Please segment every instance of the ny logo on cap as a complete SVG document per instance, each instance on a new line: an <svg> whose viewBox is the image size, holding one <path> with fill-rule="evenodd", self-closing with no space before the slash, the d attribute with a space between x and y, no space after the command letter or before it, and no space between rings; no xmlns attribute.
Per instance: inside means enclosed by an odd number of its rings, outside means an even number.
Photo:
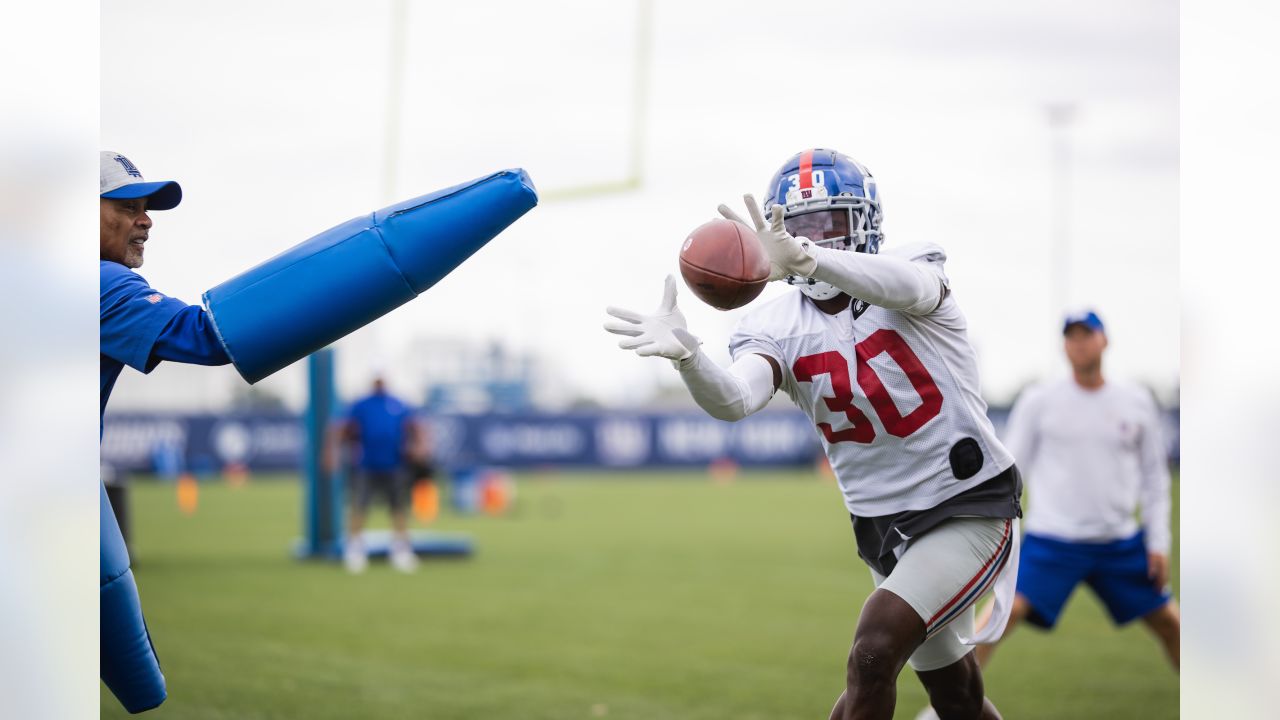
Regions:
<svg viewBox="0 0 1280 720"><path fill-rule="evenodd" d="M117 155L113 158L121 164L128 175L135 177L141 178L142 176L140 172L128 159L121 155Z"/></svg>

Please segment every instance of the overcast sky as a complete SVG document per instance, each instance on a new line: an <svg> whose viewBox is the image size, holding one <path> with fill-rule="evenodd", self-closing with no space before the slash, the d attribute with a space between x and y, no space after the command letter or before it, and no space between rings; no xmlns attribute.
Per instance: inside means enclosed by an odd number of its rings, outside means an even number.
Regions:
<svg viewBox="0 0 1280 720"><path fill-rule="evenodd" d="M969 319L988 397L1004 402L1031 379L1063 372L1051 273L1065 273L1067 305L1095 304L1109 325L1109 370L1172 394L1178 379L1178 15L1173 1L826 3L799 9L758 1L687 3L655 1L641 187L638 191L543 203L422 297L338 344L344 390L360 389L373 365L385 365L395 386L418 393L408 355L424 352L419 336L502 343L543 357L561 383L548 395L586 394L612 404L642 400L677 378L667 363L625 354L600 327L609 303L645 310L655 305L686 233L745 192L759 193L782 161L807 146L835 147L871 168L884 197L886 243L933 241L945 246L954 291ZM205 4L116 0L102 6L102 148L124 152L152 179L177 179L186 193L179 209L157 214L142 273L157 289L195 303L204 290L322 230L372 209L507 167L525 167L542 193L625 178L629 170L638 4L578 2L407 3L397 175L389 198L383 186L393 14L389 2L224 2ZM145 405L216 406L239 381L233 370L163 366L147 379L127 371L113 397L113 408ZM1076 107L1069 130L1068 262L1050 267L1052 135L1045 106L1059 102ZM727 362L727 337L742 310L722 314L685 293L680 304L711 356ZM304 384L297 366L262 383L300 403Z"/></svg>

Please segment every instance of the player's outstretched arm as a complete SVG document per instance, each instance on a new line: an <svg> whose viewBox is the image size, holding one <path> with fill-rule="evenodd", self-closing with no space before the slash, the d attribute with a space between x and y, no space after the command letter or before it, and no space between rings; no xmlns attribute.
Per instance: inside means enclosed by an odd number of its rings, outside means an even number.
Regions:
<svg viewBox="0 0 1280 720"><path fill-rule="evenodd" d="M803 238L792 237L786 230L783 222L784 208L774 204L767 222L752 194L743 197L752 221L749 225L724 204L718 208L723 217L754 227L771 261L771 281L791 275L807 277L829 283L851 296L880 307L916 314L929 314L940 305L945 293L945 283L939 274L925 265L901 258L843 251L816 247Z"/></svg>
<svg viewBox="0 0 1280 720"><path fill-rule="evenodd" d="M811 277L834 286L854 297L876 306L917 315L925 315L934 311L941 305L947 290L943 278L923 263L910 261L904 258L844 251L810 246L810 250L817 262Z"/></svg>
<svg viewBox="0 0 1280 720"><path fill-rule="evenodd" d="M152 349L152 359L210 366L228 365L231 361L209 318L207 311L200 306L190 305L176 313L158 336Z"/></svg>
<svg viewBox="0 0 1280 720"><path fill-rule="evenodd" d="M604 326L607 331L625 337L617 343L623 350L632 350L643 357L662 357L672 360L696 403L714 418L729 421L740 420L764 407L776 388L773 368L763 356L752 354L742 358L725 370L704 355L699 348L701 341L688 332L685 318L676 305L676 281L670 274L666 279L663 298L658 308L650 315L611 306L605 312L617 319L606 322Z"/></svg>

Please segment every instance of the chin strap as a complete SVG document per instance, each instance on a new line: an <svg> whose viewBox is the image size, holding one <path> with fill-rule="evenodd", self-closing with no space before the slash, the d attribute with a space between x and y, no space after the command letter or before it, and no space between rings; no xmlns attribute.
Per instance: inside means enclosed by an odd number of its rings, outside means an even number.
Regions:
<svg viewBox="0 0 1280 720"><path fill-rule="evenodd" d="M838 296L842 291L830 283L799 275L787 275L784 281L788 284L799 288L801 292L811 299L819 301L827 300ZM805 237L798 238L801 247L807 255L814 258L814 250L818 247Z"/></svg>

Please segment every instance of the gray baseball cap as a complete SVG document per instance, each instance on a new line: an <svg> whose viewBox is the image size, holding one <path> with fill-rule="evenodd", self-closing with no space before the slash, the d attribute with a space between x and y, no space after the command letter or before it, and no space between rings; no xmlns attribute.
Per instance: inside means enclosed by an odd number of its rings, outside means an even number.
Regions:
<svg viewBox="0 0 1280 720"><path fill-rule="evenodd" d="M171 181L146 182L137 167L122 154L111 151L101 151L100 156L100 197L112 199L125 199L148 198L147 210L167 210L175 207L181 202L182 192L178 182Z"/></svg>

